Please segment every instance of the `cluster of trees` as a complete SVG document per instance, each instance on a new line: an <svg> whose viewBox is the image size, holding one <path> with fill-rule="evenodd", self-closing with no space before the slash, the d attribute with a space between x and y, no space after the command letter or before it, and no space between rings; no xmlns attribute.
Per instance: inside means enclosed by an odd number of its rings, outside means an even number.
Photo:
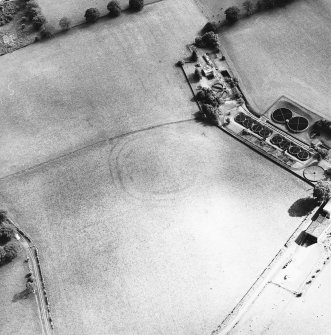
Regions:
<svg viewBox="0 0 331 335"><path fill-rule="evenodd" d="M122 8L117 0L113 0L108 3L107 8L109 12L109 16L112 17L116 17L120 16L122 12ZM86 22L91 23L93 23L97 21L100 17L100 13L98 9L96 8L90 8L86 10L85 15ZM129 3L129 9L133 11L140 11L143 9L144 5L144 0L130 0Z"/></svg>
<svg viewBox="0 0 331 335"><path fill-rule="evenodd" d="M242 3L243 13L238 6L232 6L226 9L224 12L226 19L225 23L230 24L234 23L244 16L249 16L255 13L275 8L284 6L289 3L295 0L259 0L254 5L253 1L247 0ZM215 22L211 21L204 26L202 30L204 32L212 32L216 33L221 27L221 22Z"/></svg>
<svg viewBox="0 0 331 335"><path fill-rule="evenodd" d="M24 29L26 23L31 23L33 27L35 30L40 32L40 36L36 37L36 41L40 40L40 38L49 38L53 36L54 34L54 28L50 25L48 24L46 19L44 15L43 15L39 6L36 0L24 0L25 4L25 15L27 15L21 18L22 29Z"/></svg>
<svg viewBox="0 0 331 335"><path fill-rule="evenodd" d="M249 16L257 12L261 12L262 11L284 6L295 0L261 0L257 1L255 5L254 5L252 1L249 0L245 0L242 6L245 12L246 16ZM240 8L236 6L232 6L228 8L227 8L224 13L225 13L227 22L231 24L232 23L236 22L240 17Z"/></svg>
<svg viewBox="0 0 331 335"><path fill-rule="evenodd" d="M16 243L12 241L7 243L3 246L0 246L0 266L1 266L10 262L17 257L18 253L18 248L17 243Z"/></svg>
<svg viewBox="0 0 331 335"><path fill-rule="evenodd" d="M0 26L2 26L10 22L14 17L14 16L18 10L18 6L12 1L5 1L0 4Z"/></svg>
<svg viewBox="0 0 331 335"><path fill-rule="evenodd" d="M207 31L209 32L206 32L201 36L196 37L195 41L195 45L198 47L202 48L206 48L219 49L219 38L217 34L214 33L216 32L211 31Z"/></svg>
<svg viewBox="0 0 331 335"><path fill-rule="evenodd" d="M318 181L314 186L313 192L313 196L318 204L322 204L324 201L328 201L329 200L331 195L330 188L328 183L323 181Z"/></svg>
<svg viewBox="0 0 331 335"><path fill-rule="evenodd" d="M7 213L4 211L0 210L0 266L1 266L10 262L15 258L17 257L19 249L17 243L12 240L15 234L15 230L6 223L7 221Z"/></svg>
<svg viewBox="0 0 331 335"><path fill-rule="evenodd" d="M213 107L218 107L220 106L222 102L221 100L215 93L212 89L206 87L202 87L196 95L196 99L202 104L205 104L210 105Z"/></svg>
<svg viewBox="0 0 331 335"><path fill-rule="evenodd" d="M316 133L320 133L322 131L328 133L326 134L331 134L331 122L323 119L314 123L313 128L313 129Z"/></svg>
<svg viewBox="0 0 331 335"><path fill-rule="evenodd" d="M217 108L209 104L201 104L201 115L199 115L200 119L213 125L218 125L218 117Z"/></svg>
<svg viewBox="0 0 331 335"><path fill-rule="evenodd" d="M35 30L39 30L46 24L46 20L45 16L41 13L41 10L38 4L35 0L25 0L25 9L26 17L23 17L22 20L23 23L30 21L32 24Z"/></svg>

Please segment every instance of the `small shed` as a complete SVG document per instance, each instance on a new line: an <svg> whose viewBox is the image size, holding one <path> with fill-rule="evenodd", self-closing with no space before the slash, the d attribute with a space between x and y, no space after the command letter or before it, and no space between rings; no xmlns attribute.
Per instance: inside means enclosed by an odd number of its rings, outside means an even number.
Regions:
<svg viewBox="0 0 331 335"><path fill-rule="evenodd" d="M205 77L209 79L214 78L214 73L213 68L209 66L205 66L204 68L203 66L202 72Z"/></svg>
<svg viewBox="0 0 331 335"><path fill-rule="evenodd" d="M310 235L312 237L318 242L323 241L326 237L327 234L331 227L331 222L327 216L331 217L330 216L326 211L324 211L318 215L316 219L317 220L312 221L312 222L306 230L306 233Z"/></svg>

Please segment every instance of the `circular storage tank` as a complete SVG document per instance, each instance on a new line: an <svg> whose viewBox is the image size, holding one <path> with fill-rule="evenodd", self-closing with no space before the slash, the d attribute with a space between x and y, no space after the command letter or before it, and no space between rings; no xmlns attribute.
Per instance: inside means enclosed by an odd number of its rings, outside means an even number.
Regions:
<svg viewBox="0 0 331 335"><path fill-rule="evenodd" d="M299 146L292 144L288 149L289 154L293 155L291 156L296 156L301 150L301 148Z"/></svg>
<svg viewBox="0 0 331 335"><path fill-rule="evenodd" d="M252 127L252 131L257 134L259 134L259 132L263 129L262 125L258 124L254 124Z"/></svg>
<svg viewBox="0 0 331 335"><path fill-rule="evenodd" d="M240 114L236 115L234 119L237 123L242 124L243 122L244 120L245 122L246 116L242 113L238 113Z"/></svg>
<svg viewBox="0 0 331 335"><path fill-rule="evenodd" d="M274 111L271 116L273 121L277 123L279 123L284 124L286 121L291 119L293 115L292 111L290 109L286 108L279 108Z"/></svg>
<svg viewBox="0 0 331 335"><path fill-rule="evenodd" d="M315 182L320 180L324 179L325 175L324 170L322 167L315 165L314 166L310 166L305 169L303 173L304 176L307 180Z"/></svg>
<svg viewBox="0 0 331 335"><path fill-rule="evenodd" d="M265 138L271 135L272 132L269 128L265 127L261 127L263 128L259 131L259 135L264 138Z"/></svg>
<svg viewBox="0 0 331 335"><path fill-rule="evenodd" d="M253 122L253 120L251 118L247 117L246 118L243 122L243 126L247 128L250 128L252 126Z"/></svg>
<svg viewBox="0 0 331 335"><path fill-rule="evenodd" d="M299 153L296 155L299 160L304 161L308 160L310 158L310 154L305 150L301 149Z"/></svg>
<svg viewBox="0 0 331 335"><path fill-rule="evenodd" d="M284 138L282 142L279 144L279 148L283 150L287 150L289 147L291 143L291 142Z"/></svg>
<svg viewBox="0 0 331 335"><path fill-rule="evenodd" d="M283 137L278 134L274 136L271 138L271 143L278 146L283 140Z"/></svg>
<svg viewBox="0 0 331 335"><path fill-rule="evenodd" d="M288 121L287 125L290 131L297 133L305 131L308 128L309 124L308 120L306 118L299 116L297 116L292 118Z"/></svg>

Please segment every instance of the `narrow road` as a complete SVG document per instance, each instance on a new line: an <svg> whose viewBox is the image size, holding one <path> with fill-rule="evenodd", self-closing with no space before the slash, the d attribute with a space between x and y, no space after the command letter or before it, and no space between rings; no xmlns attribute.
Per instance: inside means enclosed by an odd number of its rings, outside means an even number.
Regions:
<svg viewBox="0 0 331 335"><path fill-rule="evenodd" d="M54 335L54 330L53 323L51 318L47 295L46 294L45 285L43 279L38 255L38 251L34 244L29 236L22 231L18 225L13 222L13 220L8 218L8 222L15 227L20 237L20 241L27 253L29 258L29 266L30 270L33 275L35 287L35 295L38 307L41 322L42 330L43 335Z"/></svg>

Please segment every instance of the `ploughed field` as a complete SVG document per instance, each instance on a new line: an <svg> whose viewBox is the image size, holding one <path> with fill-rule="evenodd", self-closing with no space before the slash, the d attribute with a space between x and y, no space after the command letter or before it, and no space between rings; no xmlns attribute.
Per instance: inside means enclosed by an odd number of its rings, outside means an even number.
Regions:
<svg viewBox="0 0 331 335"><path fill-rule="evenodd" d="M293 202L306 195L306 184L230 137L216 128L202 126L193 120L140 132L110 141L105 141L17 175L3 179L0 183L1 201L25 230L29 232L39 249L57 334L115 334L119 335L190 334L209 334L231 310L273 257L302 219L289 216L287 211Z"/></svg>
<svg viewBox="0 0 331 335"><path fill-rule="evenodd" d="M283 8L260 14L256 14L249 18L241 21L221 34L221 41L235 68L240 81L257 111L262 114L279 96L286 95L293 98L310 109L331 120L330 107L330 69L331 63L330 59L331 45L330 41L331 31L330 17L331 13L331 2L326 0L309 1L305 0L299 0Z"/></svg>
<svg viewBox="0 0 331 335"><path fill-rule="evenodd" d="M81 26L46 42L35 44L2 57L0 62L1 82L0 112L3 128L0 137L0 177L35 165L106 138L164 123L191 118L197 107L190 101L192 95L181 70L173 65L185 54L185 44L193 39L205 20L194 3L189 0L178 1L168 0L144 7L142 12L134 14L126 14L115 20L108 19L90 26Z"/></svg>

